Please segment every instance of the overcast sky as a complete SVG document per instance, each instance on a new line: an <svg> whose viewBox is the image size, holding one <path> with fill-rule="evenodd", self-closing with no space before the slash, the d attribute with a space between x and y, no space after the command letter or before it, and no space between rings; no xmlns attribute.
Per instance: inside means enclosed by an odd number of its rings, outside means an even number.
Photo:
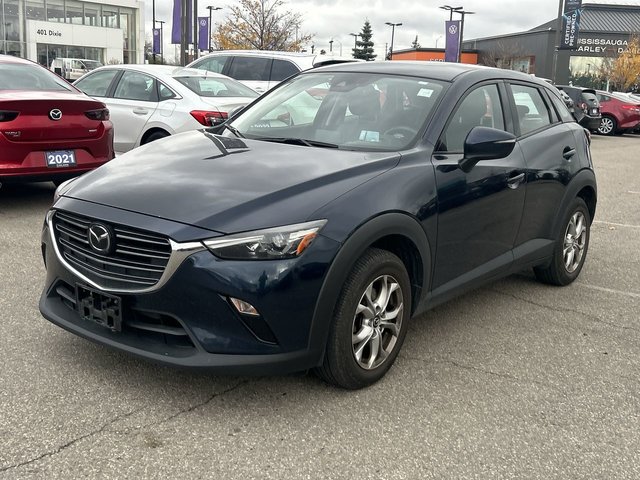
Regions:
<svg viewBox="0 0 640 480"><path fill-rule="evenodd" d="M394 50L409 48L416 36L421 47L444 47L444 21L449 19L449 13L437 8L441 5L463 6L465 10L476 14L465 16L464 39L470 39L512 33L530 29L557 17L559 0L466 0L459 2L443 1L387 0L350 1L342 0L289 0L285 2L287 9L301 13L303 17L302 32L312 34L317 53L321 49L329 50L329 40L334 39L333 52L339 54L342 43L342 55L350 56L355 39L348 33L360 33L367 18L372 27L375 52L381 59L384 55L385 43L389 44L391 40L391 29L385 22L402 23L402 26L395 27ZM165 55L173 57L174 47L169 45L173 0L156 0L156 20L165 20ZM224 19L229 6L236 4L235 0L198 0L199 15L208 16L207 4L223 9L212 13L214 25ZM147 39L151 39L152 0L146 0ZM622 0L583 0L583 3L608 3L640 5L640 1ZM461 15L454 15L455 20Z"/></svg>

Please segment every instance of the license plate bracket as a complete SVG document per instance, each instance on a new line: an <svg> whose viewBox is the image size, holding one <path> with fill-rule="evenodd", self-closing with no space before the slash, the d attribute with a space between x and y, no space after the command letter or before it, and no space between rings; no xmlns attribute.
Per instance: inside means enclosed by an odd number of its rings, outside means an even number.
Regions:
<svg viewBox="0 0 640 480"><path fill-rule="evenodd" d="M114 332L120 332L122 329L122 298L94 290L80 285L76 285L76 290L77 308L82 319L99 325L109 329Z"/></svg>
<svg viewBox="0 0 640 480"><path fill-rule="evenodd" d="M65 168L72 167L77 165L77 163L74 150L60 150L58 151L49 151L45 152L45 156L47 167L52 168Z"/></svg>

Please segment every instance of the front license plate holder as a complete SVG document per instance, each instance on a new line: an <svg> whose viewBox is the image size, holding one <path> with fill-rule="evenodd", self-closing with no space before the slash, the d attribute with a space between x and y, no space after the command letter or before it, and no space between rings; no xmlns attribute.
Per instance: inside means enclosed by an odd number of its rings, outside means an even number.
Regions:
<svg viewBox="0 0 640 480"><path fill-rule="evenodd" d="M74 150L61 150L57 151L46 151L45 156L47 167L52 168L65 168L72 167L77 165L77 163Z"/></svg>
<svg viewBox="0 0 640 480"><path fill-rule="evenodd" d="M99 325L109 329L114 332L120 332L122 329L122 298L94 290L80 285L76 285L76 290L77 308L82 319Z"/></svg>

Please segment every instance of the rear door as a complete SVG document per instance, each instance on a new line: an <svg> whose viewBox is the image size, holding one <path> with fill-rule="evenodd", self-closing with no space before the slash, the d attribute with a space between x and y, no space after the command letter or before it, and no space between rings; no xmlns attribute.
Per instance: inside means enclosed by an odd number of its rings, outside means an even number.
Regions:
<svg viewBox="0 0 640 480"><path fill-rule="evenodd" d="M113 92L113 97L108 99L108 105L111 115L111 119L114 126L114 147L117 152L126 152L138 146L146 124L158 107L157 83L154 77L140 72L132 71L125 71L119 80Z"/></svg>
<svg viewBox="0 0 640 480"><path fill-rule="evenodd" d="M269 82L273 59L260 56L246 56L238 55L232 57L231 63L225 66L225 70L222 73L241 82L258 93L263 93L269 89Z"/></svg>

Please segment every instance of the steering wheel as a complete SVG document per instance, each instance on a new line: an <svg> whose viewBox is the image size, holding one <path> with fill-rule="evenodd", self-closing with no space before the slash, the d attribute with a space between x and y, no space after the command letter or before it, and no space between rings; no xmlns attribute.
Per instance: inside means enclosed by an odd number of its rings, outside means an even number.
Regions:
<svg viewBox="0 0 640 480"><path fill-rule="evenodd" d="M412 137L418 135L418 130L410 127L404 126L395 126L382 133L386 136L388 135L396 137L397 135L401 135L403 137Z"/></svg>

